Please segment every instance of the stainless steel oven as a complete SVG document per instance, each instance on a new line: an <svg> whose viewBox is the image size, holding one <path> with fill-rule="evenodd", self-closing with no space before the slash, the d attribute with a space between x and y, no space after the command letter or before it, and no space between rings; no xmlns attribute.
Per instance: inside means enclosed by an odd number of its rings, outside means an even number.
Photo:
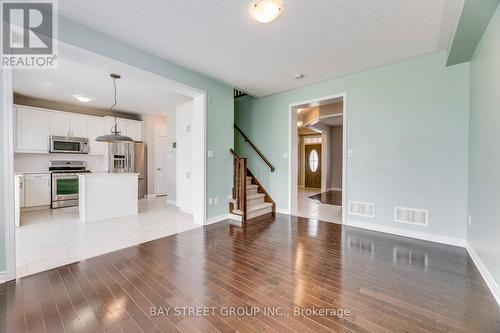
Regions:
<svg viewBox="0 0 500 333"><path fill-rule="evenodd" d="M69 137L61 136L50 136L50 146L49 153L67 153L88 154L89 150L88 138Z"/></svg>
<svg viewBox="0 0 500 333"><path fill-rule="evenodd" d="M78 180L78 174L91 172L86 169L86 163L83 161L49 161L49 169L51 172L51 208L58 208L74 206L78 206L78 195L79 191Z"/></svg>

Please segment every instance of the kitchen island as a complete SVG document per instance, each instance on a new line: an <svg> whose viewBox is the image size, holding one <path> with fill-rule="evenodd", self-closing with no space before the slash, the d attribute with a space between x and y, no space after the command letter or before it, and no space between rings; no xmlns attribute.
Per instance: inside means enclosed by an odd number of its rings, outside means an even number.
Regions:
<svg viewBox="0 0 500 333"><path fill-rule="evenodd" d="M138 173L90 173L86 174L79 174L79 216L81 221L86 222L96 221L138 214Z"/></svg>

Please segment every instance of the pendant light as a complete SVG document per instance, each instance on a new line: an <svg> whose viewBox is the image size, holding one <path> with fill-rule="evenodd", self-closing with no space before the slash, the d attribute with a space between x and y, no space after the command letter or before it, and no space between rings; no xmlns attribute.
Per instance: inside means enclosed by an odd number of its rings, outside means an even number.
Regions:
<svg viewBox="0 0 500 333"><path fill-rule="evenodd" d="M114 116L115 125L111 129L111 134L108 134L100 136L95 139L96 141L112 143L119 142L134 142L134 140L128 136L122 135L118 128L118 125L116 113L114 109L117 103L117 95L116 80L121 78L121 76L117 74L109 74L113 80L114 90L114 103L111 107L111 110Z"/></svg>

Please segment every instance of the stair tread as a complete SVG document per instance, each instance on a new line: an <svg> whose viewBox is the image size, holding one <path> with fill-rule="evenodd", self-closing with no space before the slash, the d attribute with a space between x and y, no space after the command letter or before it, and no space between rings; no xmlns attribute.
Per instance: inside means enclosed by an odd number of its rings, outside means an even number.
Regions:
<svg viewBox="0 0 500 333"><path fill-rule="evenodd" d="M252 184L246 186L247 189L251 189L258 188L258 185Z"/></svg>
<svg viewBox="0 0 500 333"><path fill-rule="evenodd" d="M266 208L272 206L272 203L266 202L262 203L261 203L247 207L247 213L252 212Z"/></svg>
<svg viewBox="0 0 500 333"><path fill-rule="evenodd" d="M265 194L263 193L256 193L254 194L248 194L247 196L247 200L255 199L256 198L265 197Z"/></svg>
<svg viewBox="0 0 500 333"><path fill-rule="evenodd" d="M246 176L246 179L250 179L250 180L254 177L248 176Z"/></svg>

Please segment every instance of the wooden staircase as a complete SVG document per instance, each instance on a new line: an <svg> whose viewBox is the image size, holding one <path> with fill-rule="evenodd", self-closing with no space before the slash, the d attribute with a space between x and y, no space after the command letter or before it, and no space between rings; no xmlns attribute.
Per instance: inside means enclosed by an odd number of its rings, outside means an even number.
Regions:
<svg viewBox="0 0 500 333"><path fill-rule="evenodd" d="M276 211L276 204L258 181L247 168L247 159L239 157L237 153L232 148L231 151L234 163L233 174L233 188L232 199L229 203L229 209L231 213L241 216L243 224L247 222L246 221L266 214L270 214L274 215Z"/></svg>

